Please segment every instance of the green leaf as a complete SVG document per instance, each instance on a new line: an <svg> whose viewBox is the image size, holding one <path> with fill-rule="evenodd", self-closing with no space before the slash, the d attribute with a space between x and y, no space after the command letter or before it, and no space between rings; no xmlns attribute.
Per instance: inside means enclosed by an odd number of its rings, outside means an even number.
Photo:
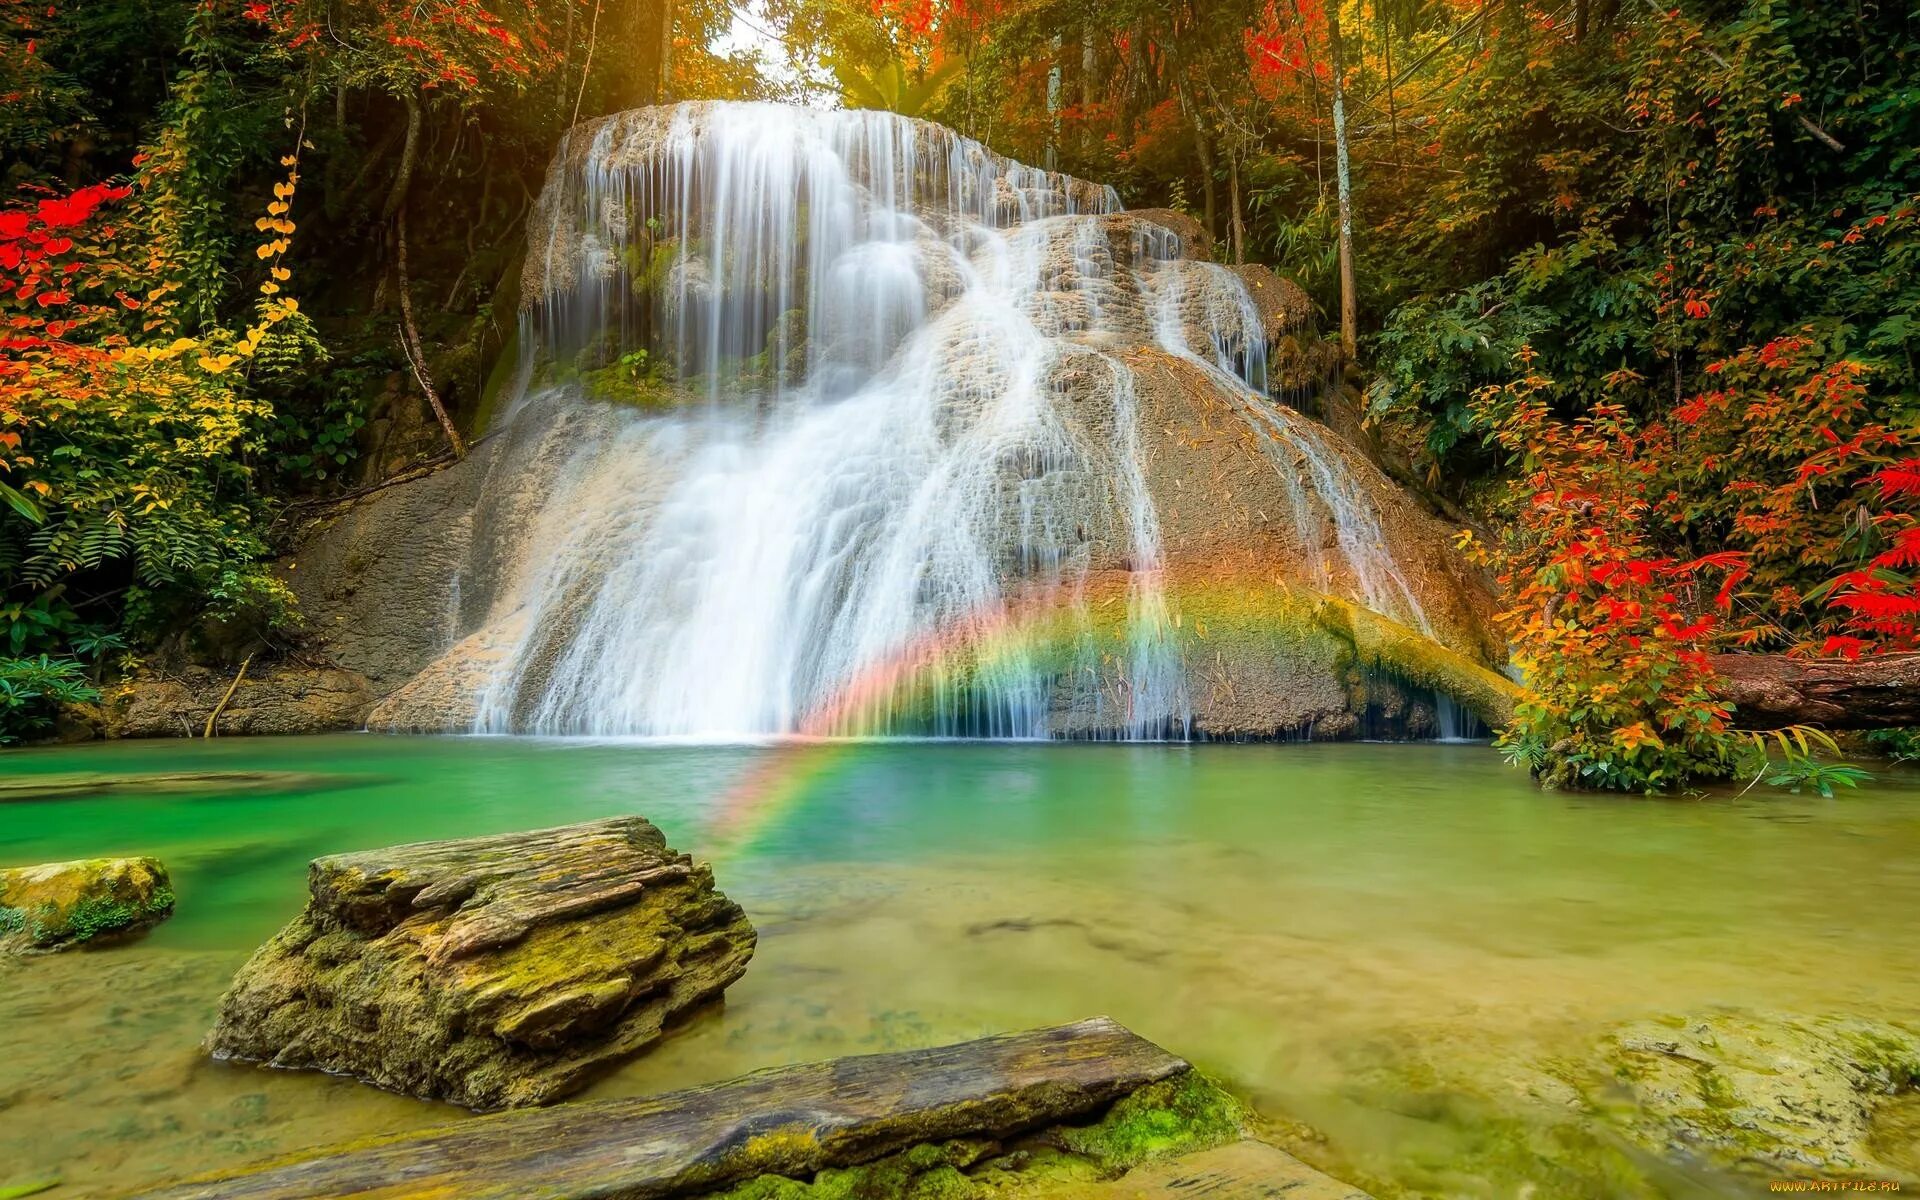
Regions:
<svg viewBox="0 0 1920 1200"><path fill-rule="evenodd" d="M0 499L22 516L36 525L44 523L46 514L43 508L37 501L18 490L4 483L0 483ZM4 1200L4 1193L0 1193L0 1200Z"/></svg>

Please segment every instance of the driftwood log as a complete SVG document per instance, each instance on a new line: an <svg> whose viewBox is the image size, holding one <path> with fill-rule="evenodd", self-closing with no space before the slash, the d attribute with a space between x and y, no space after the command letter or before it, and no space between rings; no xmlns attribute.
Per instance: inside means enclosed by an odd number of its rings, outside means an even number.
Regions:
<svg viewBox="0 0 1920 1200"><path fill-rule="evenodd" d="M216 1056L352 1075L385 1088L487 1110L549 1102L587 1083L596 1071L661 1039L664 1027L717 996L745 971L756 937L741 908L715 889L711 868L670 849L657 827L633 816L525 833L402 846L322 858L310 865L307 909L250 958L225 996L207 1048Z"/></svg>
<svg viewBox="0 0 1920 1200"><path fill-rule="evenodd" d="M1920 654L1905 654L1859 659L1791 659L1781 655L1727 654L1713 656L1713 667L1721 678L1720 695L1735 705L1734 723L1741 728L1766 729L1808 723L1832 730L1855 730L1920 725Z"/></svg>
<svg viewBox="0 0 1920 1200"><path fill-rule="evenodd" d="M476 1118L454 1126L322 1151L302 1161L165 1187L147 1200L269 1200L353 1196L425 1196L509 1200L535 1196L553 1200L650 1200L707 1193L764 1173L803 1178L826 1168L858 1165L925 1144L960 1138L1001 1138L1098 1115L1122 1096L1189 1072L1189 1064L1104 1017L1077 1023L937 1048L861 1056L763 1070L728 1082L645 1098L584 1102Z"/></svg>

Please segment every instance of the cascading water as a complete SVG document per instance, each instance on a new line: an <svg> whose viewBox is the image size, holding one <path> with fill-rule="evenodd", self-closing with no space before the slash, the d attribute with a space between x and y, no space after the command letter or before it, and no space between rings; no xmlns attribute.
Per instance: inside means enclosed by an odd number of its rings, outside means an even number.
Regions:
<svg viewBox="0 0 1920 1200"><path fill-rule="evenodd" d="M1164 584L1161 520L1148 479L1132 353L1147 348L1203 365L1269 443L1301 521L1331 519L1334 546L1301 527L1321 582L1342 570L1371 608L1425 625L1419 600L1394 566L1364 490L1305 422L1276 416L1262 397L1267 345L1259 315L1238 278L1222 267L1184 261L1171 232L1124 218L1112 191L1005 160L947 130L887 114L711 103L623 114L576 131L558 154L535 221L526 287L537 298L523 332L544 364L506 420L553 423L610 389L632 402L564 451L529 549L494 607L511 613L476 685L478 730L736 737L796 732L1179 737L1191 732L1191 703ZM1065 617L1066 634L1043 646L1004 633L1035 596ZM1124 572L1122 634L1105 639L1093 578ZM913 659L911 695L862 686Z"/></svg>

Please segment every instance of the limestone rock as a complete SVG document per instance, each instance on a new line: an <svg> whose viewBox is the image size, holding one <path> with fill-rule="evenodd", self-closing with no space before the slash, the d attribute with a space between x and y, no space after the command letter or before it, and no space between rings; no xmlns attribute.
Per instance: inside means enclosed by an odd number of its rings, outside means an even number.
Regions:
<svg viewBox="0 0 1920 1200"><path fill-rule="evenodd" d="M307 909L251 957L225 996L207 1047L215 1056L352 1075L385 1088L487 1110L545 1103L584 1086L596 1071L657 1042L668 1025L714 998L744 972L756 934L739 906L714 889L711 869L669 849L661 832L642 818L625 817L526 833L412 845L321 858L310 866Z"/></svg>
<svg viewBox="0 0 1920 1200"><path fill-rule="evenodd" d="M1205 227L1198 219L1178 210L1163 208L1126 209L1128 216L1168 230L1179 238L1182 257L1203 261L1210 259L1212 240Z"/></svg>
<svg viewBox="0 0 1920 1200"><path fill-rule="evenodd" d="M337 668L253 663L221 711L216 728L217 734L283 735L360 729L375 699L365 676ZM114 691L106 705L105 733L112 738L198 736L233 682L234 671L195 665L176 673L143 673Z"/></svg>
<svg viewBox="0 0 1920 1200"><path fill-rule="evenodd" d="M1244 284L1258 312L1267 344L1269 389L1276 394L1309 403L1324 391L1339 369L1339 349L1319 333L1312 299L1297 285L1263 264L1242 264L1231 268ZM1349 431L1339 430L1346 437Z"/></svg>
<svg viewBox="0 0 1920 1200"><path fill-rule="evenodd" d="M63 950L142 932L171 915L175 900L165 866L151 857L92 859L0 870L0 954Z"/></svg>
<svg viewBox="0 0 1920 1200"><path fill-rule="evenodd" d="M1837 1017L1793 1018L1731 1012L1638 1022L1612 1034L1602 1047L1603 1076L1574 1081L1635 1140L1657 1152L1691 1154L1766 1173L1891 1178L1898 1174L1879 1161L1872 1147L1875 1110L1890 1097L1920 1088L1920 1032L1889 1024Z"/></svg>
<svg viewBox="0 0 1920 1200"><path fill-rule="evenodd" d="M1316 1170L1274 1146L1254 1139L1243 1139L1224 1146L1160 1164L1127 1176L1123 1182L1097 1194L1125 1200L1371 1200L1365 1192Z"/></svg>

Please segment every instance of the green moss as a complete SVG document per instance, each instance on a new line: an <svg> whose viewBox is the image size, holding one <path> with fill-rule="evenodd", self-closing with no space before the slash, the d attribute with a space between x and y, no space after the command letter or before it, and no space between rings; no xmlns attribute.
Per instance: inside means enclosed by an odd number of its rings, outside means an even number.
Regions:
<svg viewBox="0 0 1920 1200"><path fill-rule="evenodd" d="M90 896L81 898L62 915L56 905L50 902L42 905L36 912L33 922L33 935L36 942L44 943L57 940L80 943L137 926L169 912L176 900L170 889L160 888L145 903L133 903L110 896Z"/></svg>
<svg viewBox="0 0 1920 1200"><path fill-rule="evenodd" d="M1198 1152L1241 1137L1248 1114L1239 1102L1197 1072L1148 1086L1115 1103L1100 1120L1083 1127L1054 1127L1022 1142L1010 1153L997 1157L998 1143L968 1139L923 1144L865 1165L824 1169L808 1182L767 1173L710 1196L707 1200L1000 1200L1035 1194L1044 1183L1112 1177L1146 1161Z"/></svg>
<svg viewBox="0 0 1920 1200"><path fill-rule="evenodd" d="M821 1170L810 1182L774 1175L761 1175L713 1196L709 1200L972 1200L990 1194L964 1172L993 1150L994 1143L965 1139L917 1146L905 1152L862 1165Z"/></svg>
<svg viewBox="0 0 1920 1200"><path fill-rule="evenodd" d="M173 891L161 887L142 905L109 897L85 897L67 911L67 917L53 933L70 941L86 941L138 925L173 909ZM41 910L50 917L55 913L51 903ZM36 923L36 934L40 929L40 924Z"/></svg>
<svg viewBox="0 0 1920 1200"><path fill-rule="evenodd" d="M1886 1031L1851 1029L1838 1031L1837 1039L1858 1067L1889 1093L1920 1088L1920 1042Z"/></svg>
<svg viewBox="0 0 1920 1200"><path fill-rule="evenodd" d="M20 931L26 927L27 921L27 914L19 908L4 906L0 906L0 936Z"/></svg>
<svg viewBox="0 0 1920 1200"><path fill-rule="evenodd" d="M1189 1071L1175 1078L1145 1087L1116 1103L1100 1121L1090 1126L1061 1129L1056 1136L1064 1149L1095 1161L1104 1169L1122 1172L1144 1161L1192 1153L1239 1138L1247 1119L1247 1112L1239 1102L1197 1071Z"/></svg>

